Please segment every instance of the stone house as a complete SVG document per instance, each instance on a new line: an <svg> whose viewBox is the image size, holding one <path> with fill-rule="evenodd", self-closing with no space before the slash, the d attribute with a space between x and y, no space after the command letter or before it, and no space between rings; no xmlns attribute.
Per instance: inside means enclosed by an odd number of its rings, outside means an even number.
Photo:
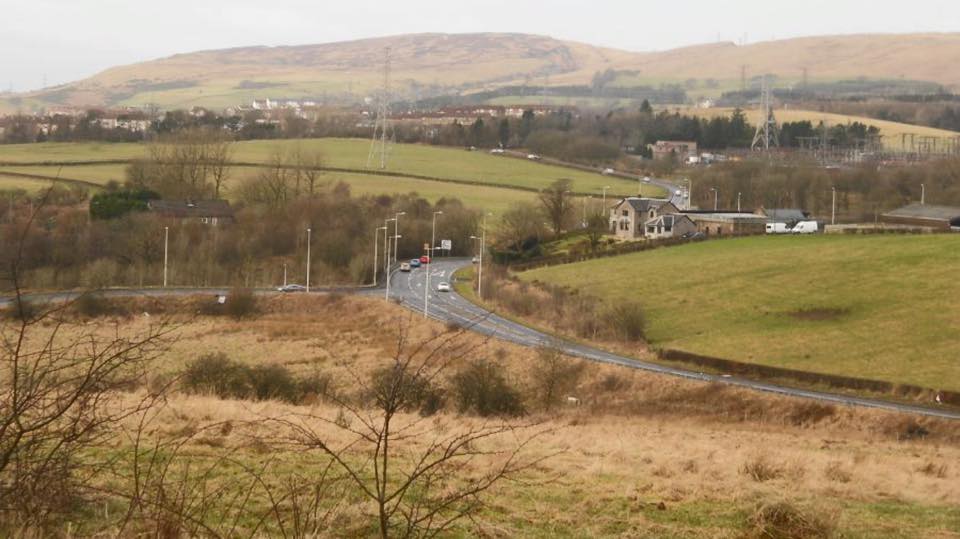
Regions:
<svg viewBox="0 0 960 539"><path fill-rule="evenodd" d="M629 197L621 200L610 209L609 224L610 233L621 239L628 240L636 240L646 237L646 223L663 215L680 213L679 209L668 200L634 197Z"/></svg>

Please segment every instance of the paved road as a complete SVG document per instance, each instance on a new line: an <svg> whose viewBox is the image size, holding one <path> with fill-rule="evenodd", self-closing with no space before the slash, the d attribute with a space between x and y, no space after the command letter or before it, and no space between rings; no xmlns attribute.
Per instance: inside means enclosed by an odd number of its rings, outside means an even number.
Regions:
<svg viewBox="0 0 960 539"><path fill-rule="evenodd" d="M451 283L453 272L471 262L465 259L439 259L431 266L431 287L429 309L429 317L446 322L455 322L467 326L479 333L528 347L547 345L560 347L566 354L594 361L690 379L736 386L764 392L811 399L842 405L858 406L951 419L960 419L960 412L931 408L794 388L729 376L708 374L632 359L573 342L564 341L493 314L465 299L455 292L438 292L435 287L441 282ZM399 299L407 307L418 312L423 312L426 268L419 268L409 273L395 272L391 279L391 298Z"/></svg>

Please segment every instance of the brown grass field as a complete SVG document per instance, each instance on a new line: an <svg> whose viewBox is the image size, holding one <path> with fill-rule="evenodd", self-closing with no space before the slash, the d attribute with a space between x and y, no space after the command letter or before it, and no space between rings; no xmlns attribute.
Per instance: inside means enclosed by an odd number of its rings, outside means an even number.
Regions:
<svg viewBox="0 0 960 539"><path fill-rule="evenodd" d="M529 450L533 455L555 455L525 474L524 481L496 486L476 521L458 528L457 534L502 537L761 537L757 510L782 501L823 526L795 537L960 537L960 424L855 408L840 408L589 363L574 393L584 404L531 415L549 429ZM414 341L450 329L380 300L343 296L287 297L264 299L265 312L252 320L200 317L184 320L174 343L155 376L162 378L180 372L186 363L205 353L220 352L246 364L282 364L299 373L326 372L342 390L351 388L350 372L370 372L391 356L399 327L406 327ZM159 423L161 431L175 433L230 421L234 425L258 418L300 412L332 416L338 409L323 400L300 406L270 402L236 401L176 392L170 396ZM468 334L469 342L482 346L488 356L499 356L510 381L525 389L537 375L534 351ZM262 448L250 447L241 429L220 430L196 440L198 452L220 447L236 451L234 457L254 463L262 458ZM185 310L181 299L158 304L144 301L131 310L138 314L118 320L121 331L140 329L165 310ZM347 510L348 529L363 529L363 505ZM481 420L445 412L440 416L463 428ZM271 458L299 466L296 454L274 453ZM907 435L920 426L928 433L924 438Z"/></svg>

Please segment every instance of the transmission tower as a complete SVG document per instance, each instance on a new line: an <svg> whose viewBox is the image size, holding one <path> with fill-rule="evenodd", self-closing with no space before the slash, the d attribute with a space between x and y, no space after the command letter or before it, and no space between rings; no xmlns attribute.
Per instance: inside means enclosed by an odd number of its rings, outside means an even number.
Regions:
<svg viewBox="0 0 960 539"><path fill-rule="evenodd" d="M771 147L779 147L779 132L777 122L774 115L772 101L771 90L768 85L765 75L762 80L761 105L763 116L762 122L758 126L751 147L752 150L762 149L767 152Z"/></svg>
<svg viewBox="0 0 960 539"><path fill-rule="evenodd" d="M384 72L383 83L378 100L375 123L366 167L370 169L379 156L379 169L386 169L390 147L394 134L390 120L390 98L391 94L390 81L391 60L390 56L391 50L387 47L384 54Z"/></svg>

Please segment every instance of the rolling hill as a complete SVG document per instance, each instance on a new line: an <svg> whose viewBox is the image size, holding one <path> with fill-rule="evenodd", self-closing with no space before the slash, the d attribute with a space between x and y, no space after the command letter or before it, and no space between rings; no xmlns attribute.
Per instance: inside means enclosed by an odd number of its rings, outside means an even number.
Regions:
<svg viewBox="0 0 960 539"><path fill-rule="evenodd" d="M367 97L382 81L383 50L390 47L393 84L399 97L412 98L487 90L510 85L589 84L596 73L611 69L626 73L612 83L616 85L650 85L709 80L714 89L738 85L743 65L749 77L771 73L784 86L801 80L805 69L809 81L832 81L852 79L923 81L957 89L960 85L960 33L943 34L863 35L809 37L749 44L717 43L656 52L631 52L531 35L485 33L477 34L414 34L326 44L274 47L251 47L195 52L110 69L75 83L0 99L0 110L30 110L59 105L86 106L156 104L167 108L197 106L223 107L243 103L255 98L310 98L325 102L342 102Z"/></svg>

